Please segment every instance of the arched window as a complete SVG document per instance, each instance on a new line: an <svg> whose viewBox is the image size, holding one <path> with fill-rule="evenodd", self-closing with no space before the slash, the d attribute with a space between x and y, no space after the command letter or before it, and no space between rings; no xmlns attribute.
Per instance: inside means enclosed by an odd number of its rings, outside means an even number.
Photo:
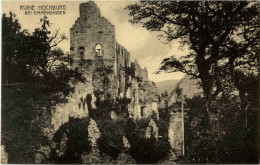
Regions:
<svg viewBox="0 0 260 165"><path fill-rule="evenodd" d="M98 56L102 56L103 55L102 52L102 46L99 44L97 44L95 48L96 55Z"/></svg>
<svg viewBox="0 0 260 165"><path fill-rule="evenodd" d="M84 56L84 47L79 47L79 53L81 58L85 57Z"/></svg>

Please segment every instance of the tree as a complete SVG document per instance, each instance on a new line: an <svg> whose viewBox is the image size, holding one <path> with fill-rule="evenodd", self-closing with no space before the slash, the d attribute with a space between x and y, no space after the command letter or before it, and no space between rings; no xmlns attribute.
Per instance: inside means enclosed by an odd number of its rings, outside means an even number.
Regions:
<svg viewBox="0 0 260 165"><path fill-rule="evenodd" d="M21 30L21 26L15 15L11 12L9 13L10 17L9 17L5 14L2 15L2 44L2 82L4 83L17 82L17 81L22 79L22 77L26 77L29 76L28 70L22 56L21 57L19 53L23 46L24 42L26 43L27 37L27 33L25 30ZM16 64L20 64L19 66Z"/></svg>
<svg viewBox="0 0 260 165"><path fill-rule="evenodd" d="M67 38L63 33L59 37L59 32L55 31L53 35L49 29L50 23L46 16L42 20L41 18L42 25L40 28L36 28L31 35L27 30L21 30L21 26L15 15L10 11L10 17L7 17L4 13L2 17L3 27L3 56L2 58L4 63L3 68L2 81L8 85L14 83L38 83L38 85L43 86L50 91L54 92L65 92L67 95L72 89L68 84L69 82L78 81L78 80L83 81L85 80L79 72L75 70L70 69L69 65L71 61L71 57L69 54L65 54L61 49L56 46L60 43Z"/></svg>
<svg viewBox="0 0 260 165"><path fill-rule="evenodd" d="M164 59L161 64L159 71L175 72L180 71L190 75L201 80L201 84L206 102L206 109L210 122L212 134L218 134L213 124L217 121L218 111L211 111L212 104L219 94L225 92L226 89L230 89L233 84L233 80L237 71L243 71L245 75L249 74L257 75L259 62L258 56L259 52L259 16L258 10L259 4L256 2L213 2L209 1L201 2L176 2L152 1L146 2L146 1L127 6L129 14L132 18L130 22L134 24L139 23L148 30L161 32L160 38L170 45L173 40L178 40L182 48L187 45L190 53L178 59L174 56ZM216 141L211 143L217 144ZM225 93L231 93L229 91Z"/></svg>
<svg viewBox="0 0 260 165"><path fill-rule="evenodd" d="M1 138L2 142L6 147L6 150L9 156L8 159L9 163L35 163L35 155L41 146L47 146L49 142L45 128L50 128L51 118L51 112L55 104L66 102L66 96L75 88L70 84L79 81L84 81L84 77L78 72L69 68L70 57L62 52L62 50L56 47L64 38L56 40L59 32L55 32L54 35L48 30L50 24L46 17L42 20L43 22L42 27L36 28L31 35L27 30L22 30L19 22L16 18L14 14L10 12L10 17L3 13L2 18L3 35L2 56L3 63L2 86L2 120Z"/></svg>
<svg viewBox="0 0 260 165"><path fill-rule="evenodd" d="M202 86L205 97L209 102L213 99L221 92L221 84L220 80L228 67L231 71L235 68L244 64L255 65L258 60L257 56L258 54L258 4L246 2L153 2L141 2L137 4L127 6L130 16L132 16L131 23L141 23L147 29L151 31L158 31L162 32L161 38L170 43L174 40L179 39L182 46L188 45L190 50L189 54L178 59L173 56L163 60L160 70L165 70L169 72L173 72L180 71L201 79Z"/></svg>

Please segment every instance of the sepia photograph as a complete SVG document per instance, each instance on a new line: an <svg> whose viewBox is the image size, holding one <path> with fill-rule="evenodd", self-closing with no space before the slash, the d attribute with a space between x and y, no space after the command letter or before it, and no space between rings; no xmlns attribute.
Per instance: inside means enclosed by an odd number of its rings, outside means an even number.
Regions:
<svg viewBox="0 0 260 165"><path fill-rule="evenodd" d="M260 164L259 141L259 52L260 3L256 0L234 1L215 1L153 0L149 1L131 0L114 1L110 0L84 1L12 0L2 0L1 5L2 12L1 31L1 164Z"/></svg>

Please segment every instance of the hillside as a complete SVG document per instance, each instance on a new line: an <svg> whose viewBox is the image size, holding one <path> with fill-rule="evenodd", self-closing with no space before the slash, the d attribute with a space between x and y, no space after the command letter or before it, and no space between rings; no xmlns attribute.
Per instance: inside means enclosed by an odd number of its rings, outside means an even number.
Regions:
<svg viewBox="0 0 260 165"><path fill-rule="evenodd" d="M198 87L200 86L198 84L199 80L195 79L191 79L191 76L187 75L186 75L179 81L180 82L176 84L176 86L179 85L181 89L182 88L184 95L188 96L186 97L191 97L198 93L201 93L202 91L202 89ZM175 94L174 90L176 89L173 89L170 94L169 100L167 101L169 101L169 105L173 103L174 101L175 103L175 95L173 94Z"/></svg>
<svg viewBox="0 0 260 165"><path fill-rule="evenodd" d="M158 91L159 94L163 93L164 91L168 91L166 92L171 93L172 90L175 89L175 88L180 80L173 79L175 80L169 80L158 82L156 82L156 84Z"/></svg>

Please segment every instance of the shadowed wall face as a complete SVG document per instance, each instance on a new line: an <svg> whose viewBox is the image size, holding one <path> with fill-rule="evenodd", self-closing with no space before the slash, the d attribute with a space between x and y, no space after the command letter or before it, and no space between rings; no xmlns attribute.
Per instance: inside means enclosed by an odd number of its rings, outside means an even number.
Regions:
<svg viewBox="0 0 260 165"><path fill-rule="evenodd" d="M70 46L71 53L73 57L73 68L78 67L79 63L82 59L99 59L97 58L106 59L114 59L115 53L115 29L113 25L105 18L100 15L100 10L94 2L88 2L80 4L80 16L75 22L75 23L70 30L70 40L71 48Z"/></svg>

